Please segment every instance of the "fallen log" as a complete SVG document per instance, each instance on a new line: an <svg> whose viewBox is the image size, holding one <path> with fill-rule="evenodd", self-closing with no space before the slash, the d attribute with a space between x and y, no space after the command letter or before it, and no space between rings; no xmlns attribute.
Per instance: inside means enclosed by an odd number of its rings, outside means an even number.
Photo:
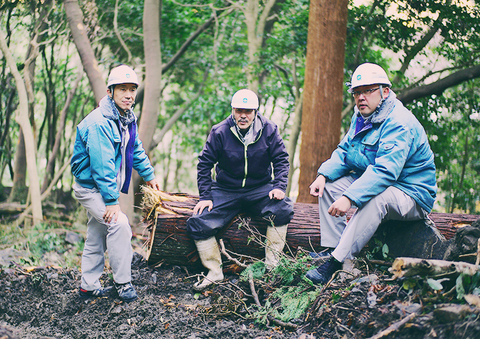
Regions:
<svg viewBox="0 0 480 339"><path fill-rule="evenodd" d="M144 195L142 205L144 220L148 233L148 239L146 243L147 259L150 265L162 262L179 265L191 265L197 261L198 255L193 241L188 235L186 229L186 221L192 214L193 208L198 201L198 197L185 194L170 194L155 191L145 186L142 191ZM430 217L437 227L423 221L411 222L388 221L380 226L376 235L390 247L390 256L414 256L424 258L437 258L444 254L446 243L445 239L449 239L454 235L457 228L463 225L469 225L480 217L472 215L456 215L440 213L432 213ZM261 218L251 218L247 215L239 215L216 236L222 238L227 251L246 256L257 258L264 258L264 248L259 242L265 234L269 221ZM299 250L312 251L319 251L323 249L320 245L320 226L317 204L294 203L294 217L288 227L286 252L295 255ZM351 209L347 214L347 220L351 217L355 210ZM410 242L411 246L404 246Z"/></svg>
<svg viewBox="0 0 480 339"><path fill-rule="evenodd" d="M392 265L389 269L389 272L393 274L393 279L404 277L409 277L419 275L424 277L429 276L429 277L442 276L449 274L464 274L470 276L472 276L479 271L479 266L463 262L456 262L441 260L429 260L416 258L400 257L395 259Z"/></svg>

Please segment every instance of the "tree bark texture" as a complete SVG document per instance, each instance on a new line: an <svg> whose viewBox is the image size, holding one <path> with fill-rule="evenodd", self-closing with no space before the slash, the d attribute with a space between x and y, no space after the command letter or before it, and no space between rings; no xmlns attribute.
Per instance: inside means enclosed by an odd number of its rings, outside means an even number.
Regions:
<svg viewBox="0 0 480 339"><path fill-rule="evenodd" d="M139 136L142 141L145 151L150 154L154 133L157 126L160 102L160 95L162 72L160 37L160 21L161 1L155 0L146 0L144 6L143 20L144 40L144 48L146 67L145 71L143 107L139 127Z"/></svg>
<svg viewBox="0 0 480 339"><path fill-rule="evenodd" d="M0 48L13 76L14 76L19 97L19 109L16 115L16 120L22 129L24 136L25 148L26 154L27 170L29 178L29 188L31 196L33 220L34 224L41 222L43 218L40 195L40 188L36 162L36 149L35 140L28 114L28 97L24 81L18 70L14 59L6 43L3 32L0 35Z"/></svg>
<svg viewBox="0 0 480 339"><path fill-rule="evenodd" d="M65 0L64 5L66 14L75 45L81 58L83 67L86 73L93 91L97 105L106 94L106 86L105 81L100 70L88 37L83 21L84 21L83 14L78 3L78 0Z"/></svg>
<svg viewBox="0 0 480 339"><path fill-rule="evenodd" d="M303 112L302 117L300 160L299 191L297 202L308 203L316 202L316 198L309 195L309 186L316 177L317 170L321 163L328 159L340 140L341 116L343 93L343 73L346 35L347 13L348 0L333 1L323 0L311 0L310 5L304 92Z"/></svg>
<svg viewBox="0 0 480 339"><path fill-rule="evenodd" d="M198 200L195 196L184 202L164 202L157 206L155 211L143 210L149 234L147 242L147 261L152 265L163 261L170 264L183 265L191 265L197 261L198 256L194 242L187 234L186 221L191 216L193 208ZM289 226L287 236L287 244L285 251L295 255L301 248L307 251L320 251L320 227L318 211L318 204L294 203L294 217ZM264 236L269 222L259 217L250 218L246 215L239 215L217 235L218 239L223 239L226 249L235 253L260 259L264 257L264 247L248 240L252 237L252 230ZM430 259L434 253L424 247L417 250L404 244L408 243L414 245L409 239L418 235L422 236L426 233L422 229L426 225L424 221L408 222L390 221L381 225L384 229L392 229L390 242L402 242L401 248L396 250L399 254L404 256L412 254L413 250ZM471 224L480 217L473 215L462 215L434 213L429 216L445 239L453 238L458 227ZM432 244L431 249L445 249L430 232L430 238L424 238ZM347 215L348 220L354 212L353 208ZM394 249L392 245L392 253Z"/></svg>

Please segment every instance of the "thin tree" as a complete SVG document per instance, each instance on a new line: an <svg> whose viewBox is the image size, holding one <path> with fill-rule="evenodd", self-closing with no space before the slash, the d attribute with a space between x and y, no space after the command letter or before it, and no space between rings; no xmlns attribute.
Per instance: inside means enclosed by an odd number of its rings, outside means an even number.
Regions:
<svg viewBox="0 0 480 339"><path fill-rule="evenodd" d="M40 188L36 162L36 149L33 132L28 115L28 100L26 87L23 79L17 68L16 63L7 45L3 31L0 34L0 48L13 76L14 76L19 97L19 104L18 111L16 115L16 120L23 130L27 162L27 168L30 184L30 193L32 205L33 223L35 224L42 221L43 217L40 195Z"/></svg>

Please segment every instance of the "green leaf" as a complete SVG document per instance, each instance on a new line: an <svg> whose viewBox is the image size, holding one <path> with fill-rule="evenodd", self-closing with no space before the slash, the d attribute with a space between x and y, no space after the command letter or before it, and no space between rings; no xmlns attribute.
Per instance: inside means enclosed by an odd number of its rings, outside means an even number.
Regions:
<svg viewBox="0 0 480 339"><path fill-rule="evenodd" d="M429 278L428 277L427 282L432 289L436 291L439 291L443 289L443 287L440 281L433 279Z"/></svg>

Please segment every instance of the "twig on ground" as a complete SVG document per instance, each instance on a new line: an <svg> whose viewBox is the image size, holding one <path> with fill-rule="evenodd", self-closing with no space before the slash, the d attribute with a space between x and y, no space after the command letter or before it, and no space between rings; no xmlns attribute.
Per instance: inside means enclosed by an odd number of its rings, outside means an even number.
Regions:
<svg viewBox="0 0 480 339"><path fill-rule="evenodd" d="M391 333L397 331L402 327L408 322L412 320L416 315L416 313L411 313L411 314L407 316L401 320L393 324L386 329L369 338L370 339L378 339L384 337L385 337Z"/></svg>
<svg viewBox="0 0 480 339"><path fill-rule="evenodd" d="M230 256L226 251L224 244L223 239L219 239L219 243L221 248L221 253L225 255L230 261L232 261L239 266L243 268L247 268L247 265L246 265L242 263L238 260Z"/></svg>
<svg viewBox="0 0 480 339"><path fill-rule="evenodd" d="M480 238L478 239L477 248L477 258L475 264L475 265L479 265L480 263Z"/></svg>
<svg viewBox="0 0 480 339"><path fill-rule="evenodd" d="M270 315L267 316L268 320L277 325L287 328L291 328L295 329L299 326L298 325L290 323L291 322L284 322L278 319L277 319Z"/></svg>
<svg viewBox="0 0 480 339"><path fill-rule="evenodd" d="M253 273L251 272L249 272L249 281L251 292L255 302L258 307L262 307L262 306L259 300L258 295L255 290L254 282L253 277Z"/></svg>

